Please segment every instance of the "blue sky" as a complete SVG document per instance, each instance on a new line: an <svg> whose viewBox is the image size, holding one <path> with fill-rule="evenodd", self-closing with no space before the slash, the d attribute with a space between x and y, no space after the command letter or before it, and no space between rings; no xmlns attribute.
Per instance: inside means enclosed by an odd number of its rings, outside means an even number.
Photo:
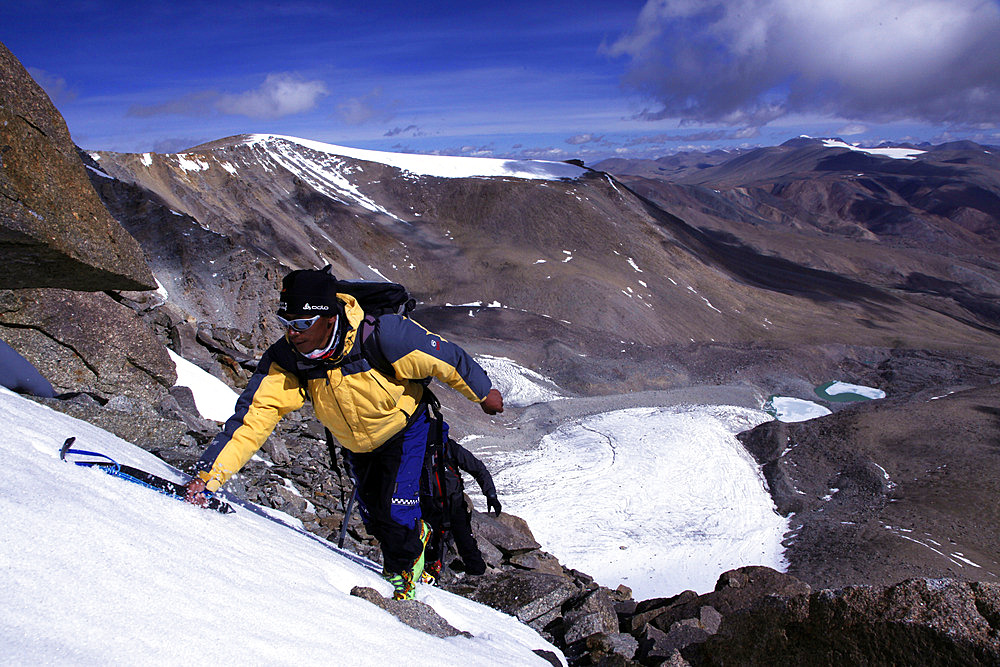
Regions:
<svg viewBox="0 0 1000 667"><path fill-rule="evenodd" d="M242 133L275 133L364 148L463 155L597 160L608 156L655 157L682 150L777 144L797 135L839 136L851 142L973 140L1000 145L1000 0L628 0L520 1L499 3L403 2L149 2L3 0L0 38L52 97L81 148L133 152L175 152L206 141Z"/></svg>

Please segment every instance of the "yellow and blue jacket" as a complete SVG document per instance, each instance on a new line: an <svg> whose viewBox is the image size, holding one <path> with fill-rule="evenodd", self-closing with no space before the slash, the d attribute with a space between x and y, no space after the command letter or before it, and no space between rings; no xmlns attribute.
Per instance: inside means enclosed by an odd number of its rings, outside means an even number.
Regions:
<svg viewBox="0 0 1000 667"><path fill-rule="evenodd" d="M343 447L358 454L375 450L404 428L420 406L425 386L420 381L434 376L474 402L483 401L493 385L484 370L460 347L429 331L410 319L396 315L382 315L377 319L376 328L378 347L395 372L395 378L375 369L361 351L362 341L358 331L365 314L352 295L340 294L349 325L340 356L329 360L311 361L298 354L286 338L282 338L265 352L253 376L237 402L235 412L202 456L196 467L208 490L214 492L242 467L264 443L282 417L303 406L307 391L317 417Z"/></svg>

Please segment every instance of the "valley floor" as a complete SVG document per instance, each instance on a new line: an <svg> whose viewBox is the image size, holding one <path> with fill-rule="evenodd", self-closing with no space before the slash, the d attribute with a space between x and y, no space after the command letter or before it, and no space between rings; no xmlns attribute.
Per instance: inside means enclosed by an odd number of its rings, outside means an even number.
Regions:
<svg viewBox="0 0 1000 667"><path fill-rule="evenodd" d="M527 520L540 544L567 566L586 572L611 589L622 583L631 588L636 599L670 596L686 590L711 591L720 573L746 564L785 569L782 541L788 529L787 520L777 514L758 466L734 436L772 418L759 409L762 399L744 387L703 387L602 397L562 399L528 407L502 429L483 437L468 437L464 443L490 466L506 509Z"/></svg>

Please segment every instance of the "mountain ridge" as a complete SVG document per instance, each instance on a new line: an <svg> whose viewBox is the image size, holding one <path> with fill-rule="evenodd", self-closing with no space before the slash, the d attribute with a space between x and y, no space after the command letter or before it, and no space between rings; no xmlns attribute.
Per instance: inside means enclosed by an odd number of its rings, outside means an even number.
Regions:
<svg viewBox="0 0 1000 667"><path fill-rule="evenodd" d="M815 294L807 309L776 288L782 271L788 274L788 292L809 295L826 268L783 264L748 245L706 235L647 198L636 198L608 175L583 171L574 181L527 181L519 179L407 177L391 166L360 165L349 158L338 158L337 191L317 189L297 174L242 146L227 145L199 155L202 164L238 164L238 176L223 168L184 168L190 157L97 154L99 166L111 176L149 190L212 231L231 237L286 266L332 264L340 276L386 278L407 284L430 307L446 303L497 302L515 311L526 311L652 345L715 339L738 343L774 335L741 314L748 303L792 319L791 330L808 329L805 320L818 307L823 317L849 326L860 341L873 338L836 304L853 302L860 306L876 292L849 281ZM894 293L877 295L879 309L908 298L893 285ZM747 291L734 300L731 278L742 275ZM664 320L657 312L684 312L687 318ZM938 319L939 315L918 305L921 314L908 317ZM726 328L711 321L713 314L725 315ZM366 261L347 249L366 247ZM608 248L605 235L610 232L619 239ZM923 325L951 329L951 322ZM831 274L818 282L839 281Z"/></svg>

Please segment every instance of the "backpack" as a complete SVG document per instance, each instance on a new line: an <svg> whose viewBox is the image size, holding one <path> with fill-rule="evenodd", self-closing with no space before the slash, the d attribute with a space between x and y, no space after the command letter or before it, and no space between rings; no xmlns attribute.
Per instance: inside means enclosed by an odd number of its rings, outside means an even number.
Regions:
<svg viewBox="0 0 1000 667"><path fill-rule="evenodd" d="M451 443L455 443L449 437L446 442L442 433L442 437L431 437L428 441L423 465L420 491L421 497L421 506L436 515L444 515L444 525L434 527L450 529L450 512L456 498L461 499L464 488L461 472L451 454Z"/></svg>
<svg viewBox="0 0 1000 667"><path fill-rule="evenodd" d="M405 287L397 283L359 280L338 280L337 291L354 296L366 315L358 327L358 335L362 344L360 350L344 357L337 365L345 365L362 358L366 359L372 367L390 377L395 377L395 371L382 352L377 341L377 329L378 317L384 314L396 314L406 317L415 308L416 302L409 294Z"/></svg>

